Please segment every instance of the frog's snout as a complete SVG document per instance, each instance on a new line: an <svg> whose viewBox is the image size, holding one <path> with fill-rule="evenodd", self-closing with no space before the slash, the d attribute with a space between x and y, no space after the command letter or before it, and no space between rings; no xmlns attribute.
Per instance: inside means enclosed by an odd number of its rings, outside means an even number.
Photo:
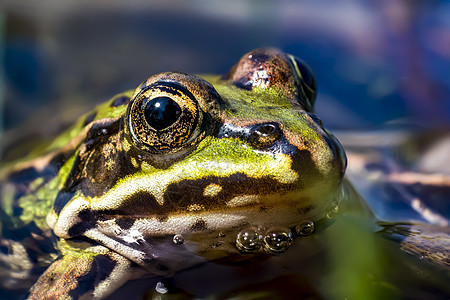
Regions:
<svg viewBox="0 0 450 300"><path fill-rule="evenodd" d="M245 126L239 126L232 124L224 124L220 129L218 137L221 138L237 138L246 141L254 147L258 149L270 147L278 141L282 135L282 130L279 123L275 122L264 122Z"/></svg>

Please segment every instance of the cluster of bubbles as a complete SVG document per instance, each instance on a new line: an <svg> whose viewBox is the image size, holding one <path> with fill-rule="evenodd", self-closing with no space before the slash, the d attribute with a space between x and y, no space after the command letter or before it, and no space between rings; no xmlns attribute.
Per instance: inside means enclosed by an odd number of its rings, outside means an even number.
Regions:
<svg viewBox="0 0 450 300"><path fill-rule="evenodd" d="M236 246L239 251L243 253L252 253L257 251L262 248L266 253L277 254L285 252L293 242L293 233L289 228L282 226L276 226L264 231L263 229L255 227L248 227L241 230L238 234L236 240ZM308 236L314 232L314 223L311 221L302 221L295 227L295 231L298 236Z"/></svg>

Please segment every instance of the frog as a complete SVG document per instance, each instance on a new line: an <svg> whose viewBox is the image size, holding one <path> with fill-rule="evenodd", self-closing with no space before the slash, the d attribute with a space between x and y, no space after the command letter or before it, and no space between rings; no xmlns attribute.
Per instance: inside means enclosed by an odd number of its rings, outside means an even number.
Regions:
<svg viewBox="0 0 450 300"><path fill-rule="evenodd" d="M131 280L148 276L168 276L199 264L220 259L256 255L254 244L237 246L236 235L253 231L260 242L260 231L286 230L284 244L291 242L292 236L311 231L311 225L324 219L343 201L343 189L348 188L343 179L347 163L345 152L337 138L326 129L314 110L317 89L315 77L310 67L300 59L275 48L259 48L246 53L226 75L194 75L178 72L166 72L152 75L135 89L119 94L82 116L77 122L46 145L34 150L23 159L3 166L0 172L1 266L1 285L4 290L26 289L28 299L103 299ZM270 239L264 252L283 252L285 248L270 244ZM251 241L247 234L242 240Z"/></svg>

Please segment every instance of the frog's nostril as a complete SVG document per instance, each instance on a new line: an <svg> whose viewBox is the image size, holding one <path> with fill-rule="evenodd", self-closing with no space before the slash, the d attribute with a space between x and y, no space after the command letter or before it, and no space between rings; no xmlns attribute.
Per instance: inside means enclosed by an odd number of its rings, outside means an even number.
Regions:
<svg viewBox="0 0 450 300"><path fill-rule="evenodd" d="M250 141L254 146L259 147L265 147L270 146L280 137L281 133L281 129L277 123L263 123L254 126L251 130Z"/></svg>
<svg viewBox="0 0 450 300"><path fill-rule="evenodd" d="M264 136L268 136L274 133L275 133L276 129L275 125L271 124L264 124L260 126L258 127L260 128L256 128L255 133Z"/></svg>

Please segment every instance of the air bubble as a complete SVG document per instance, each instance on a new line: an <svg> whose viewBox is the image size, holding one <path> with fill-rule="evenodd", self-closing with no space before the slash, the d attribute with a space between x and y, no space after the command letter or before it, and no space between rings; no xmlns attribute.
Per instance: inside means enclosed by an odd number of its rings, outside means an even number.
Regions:
<svg viewBox="0 0 450 300"><path fill-rule="evenodd" d="M166 294L168 291L168 290L164 285L162 282L157 282L156 287L155 285L155 289L158 293L162 294Z"/></svg>
<svg viewBox="0 0 450 300"><path fill-rule="evenodd" d="M254 227L248 227L250 228L245 228L238 233L236 240L236 246L238 250L245 253L249 253L253 252L257 250L261 247L261 243L262 237L260 234L258 229Z"/></svg>
<svg viewBox="0 0 450 300"><path fill-rule="evenodd" d="M298 235L302 236L306 236L311 235L314 231L314 222L310 221L303 221L296 226L295 229Z"/></svg>
<svg viewBox="0 0 450 300"><path fill-rule="evenodd" d="M330 209L327 214L327 218L332 219L334 219L337 215L339 210L338 203L337 201L336 201L331 204Z"/></svg>
<svg viewBox="0 0 450 300"><path fill-rule="evenodd" d="M184 237L182 235L176 234L175 236L174 234L173 241L176 245L180 245L184 243Z"/></svg>
<svg viewBox="0 0 450 300"><path fill-rule="evenodd" d="M268 253L272 254L276 254L281 253L286 251L292 243L293 240L291 231L285 227L276 227L268 230L265 235L263 240L264 242L264 250Z"/></svg>

